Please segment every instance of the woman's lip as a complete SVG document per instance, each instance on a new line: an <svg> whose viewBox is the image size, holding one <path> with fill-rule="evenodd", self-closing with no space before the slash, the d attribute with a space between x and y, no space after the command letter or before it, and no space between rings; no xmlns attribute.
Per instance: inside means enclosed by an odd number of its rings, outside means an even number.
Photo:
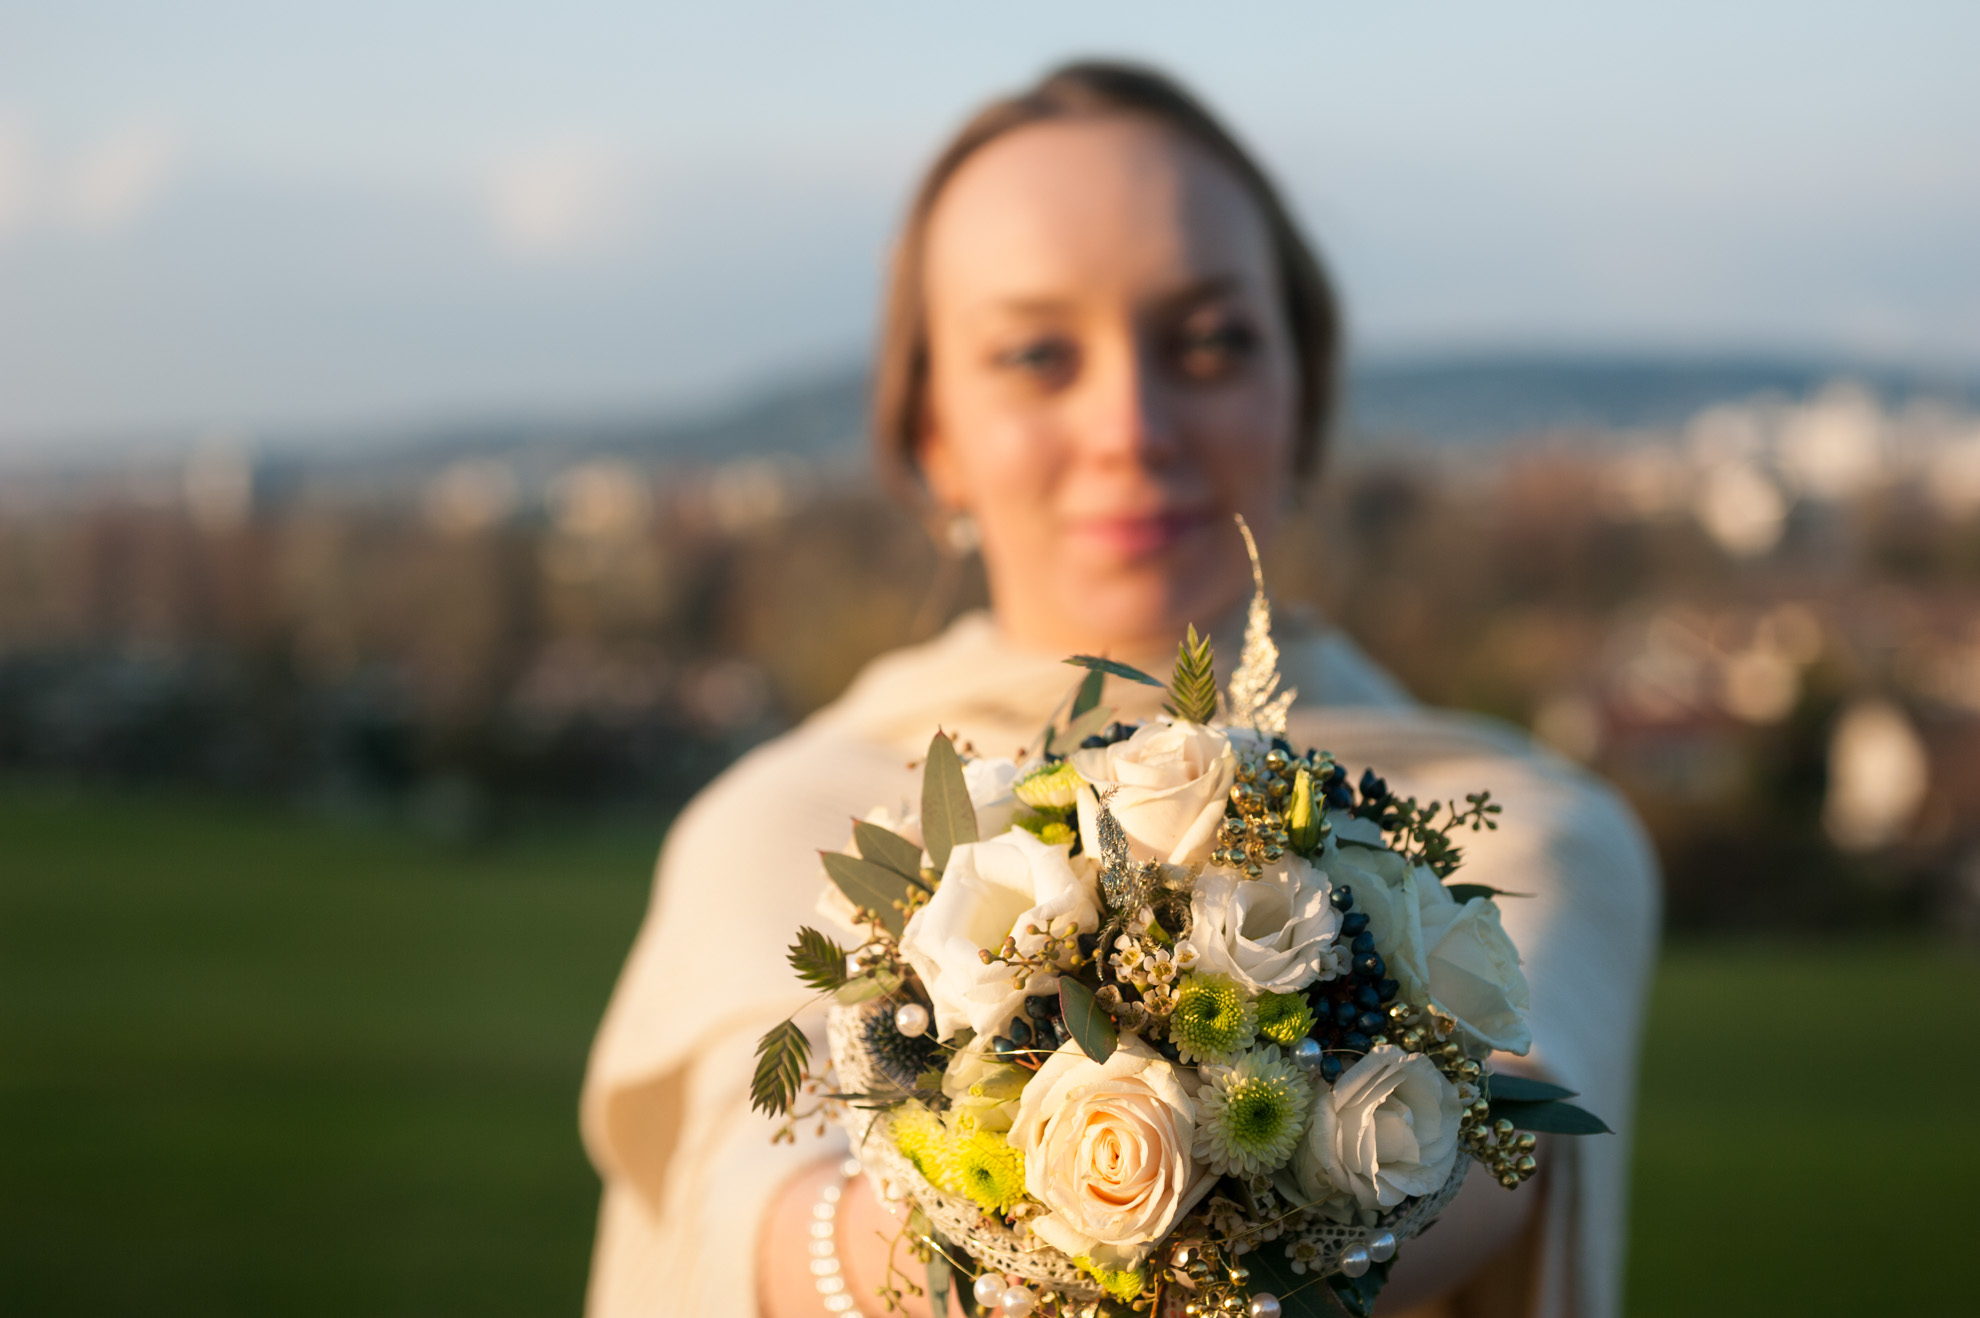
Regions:
<svg viewBox="0 0 1980 1318"><path fill-rule="evenodd" d="M1073 534L1097 546L1129 558L1141 558L1168 549L1208 520L1208 513L1194 510L1180 510L1140 516L1118 517L1089 517L1072 519L1069 528Z"/></svg>

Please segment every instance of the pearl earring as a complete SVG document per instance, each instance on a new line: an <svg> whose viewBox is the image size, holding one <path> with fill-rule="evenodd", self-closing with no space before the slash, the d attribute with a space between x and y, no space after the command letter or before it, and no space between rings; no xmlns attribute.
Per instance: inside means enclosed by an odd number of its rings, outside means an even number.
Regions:
<svg viewBox="0 0 1980 1318"><path fill-rule="evenodd" d="M950 517L943 531L947 546L954 556L963 557L977 550L980 540L976 521L966 512L957 512Z"/></svg>

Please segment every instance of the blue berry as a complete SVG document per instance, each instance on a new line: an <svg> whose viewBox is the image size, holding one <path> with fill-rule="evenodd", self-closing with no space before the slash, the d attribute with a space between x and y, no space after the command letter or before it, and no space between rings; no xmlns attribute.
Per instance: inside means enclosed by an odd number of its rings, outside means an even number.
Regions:
<svg viewBox="0 0 1980 1318"><path fill-rule="evenodd" d="M1110 744L1104 736L1099 734L1093 734L1084 738L1080 744L1082 750L1102 748Z"/></svg>
<svg viewBox="0 0 1980 1318"><path fill-rule="evenodd" d="M1346 912L1353 906L1354 900L1352 889L1345 885L1333 887L1330 898L1331 904L1339 911Z"/></svg>
<svg viewBox="0 0 1980 1318"><path fill-rule="evenodd" d="M1011 1063L1015 1062L1020 1051L1017 1045L1011 1039L1001 1036L992 1038L990 1049L992 1055L998 1062Z"/></svg>
<svg viewBox="0 0 1980 1318"><path fill-rule="evenodd" d="M1354 999L1358 1007L1365 1011L1378 1010L1384 1000L1375 985L1364 983L1357 988Z"/></svg>
<svg viewBox="0 0 1980 1318"><path fill-rule="evenodd" d="M1344 1070L1344 1066L1339 1057L1330 1052L1323 1056L1320 1066L1320 1073L1323 1080L1330 1085L1337 1081Z"/></svg>
<svg viewBox="0 0 1980 1318"><path fill-rule="evenodd" d="M1358 1013L1355 1005L1348 1002L1340 1002L1333 1005L1331 1013L1334 1024L1344 1029L1352 1026Z"/></svg>
<svg viewBox="0 0 1980 1318"><path fill-rule="evenodd" d="M1009 1027L1008 1036L1012 1042L1021 1047L1029 1047L1033 1040L1033 1032L1030 1025L1021 1018L1013 1018Z"/></svg>
<svg viewBox="0 0 1980 1318"><path fill-rule="evenodd" d="M1355 912L1344 916L1341 928L1341 936L1352 939L1364 932L1369 927L1370 921L1368 914L1360 912Z"/></svg>
<svg viewBox="0 0 1980 1318"><path fill-rule="evenodd" d="M1375 942L1372 933L1363 930L1352 939L1351 950L1356 955L1363 955L1373 952L1375 948Z"/></svg>
<svg viewBox="0 0 1980 1318"><path fill-rule="evenodd" d="M1362 797L1368 801L1379 800L1386 797L1388 793L1386 782L1375 774L1370 767L1364 770L1359 786Z"/></svg>
<svg viewBox="0 0 1980 1318"><path fill-rule="evenodd" d="M1354 957L1353 968L1356 974L1365 979L1378 980L1383 976L1386 966L1379 953L1371 952Z"/></svg>
<svg viewBox="0 0 1980 1318"><path fill-rule="evenodd" d="M1380 1000L1385 1003L1393 1000L1399 991L1400 985L1398 980L1391 978L1382 978L1379 983L1378 988Z"/></svg>
<svg viewBox="0 0 1980 1318"><path fill-rule="evenodd" d="M1375 1012L1369 1011L1364 1011L1356 1018L1355 1025L1356 1029L1363 1034L1373 1035L1381 1032L1385 1023L1384 1018Z"/></svg>
<svg viewBox="0 0 1980 1318"><path fill-rule="evenodd" d="M1121 723L1117 721L1108 724L1102 731L1101 735L1105 744L1111 744L1129 739L1133 735L1132 730Z"/></svg>
<svg viewBox="0 0 1980 1318"><path fill-rule="evenodd" d="M1344 1034L1341 1039L1340 1047L1343 1051L1366 1054L1372 1046L1372 1042L1368 1035L1355 1031L1351 1031Z"/></svg>
<svg viewBox="0 0 1980 1318"><path fill-rule="evenodd" d="M1046 1022L1059 1013L1059 1003L1056 995L1027 997L1025 1004L1026 1013L1033 1021Z"/></svg>

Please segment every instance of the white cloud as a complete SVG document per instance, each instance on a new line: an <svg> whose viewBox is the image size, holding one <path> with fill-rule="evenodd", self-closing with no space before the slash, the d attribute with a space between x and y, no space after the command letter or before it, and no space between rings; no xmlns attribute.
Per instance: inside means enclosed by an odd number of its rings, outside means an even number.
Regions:
<svg viewBox="0 0 1980 1318"><path fill-rule="evenodd" d="M149 119L129 122L87 146L69 166L60 179L60 210L73 227L90 232L103 232L122 228L145 213L168 185L179 164L181 152L177 135L167 125Z"/></svg>
<svg viewBox="0 0 1980 1318"><path fill-rule="evenodd" d="M143 216L159 198L177 173L182 153L179 137L168 125L153 119L132 119L92 141L65 159L45 149L19 119L0 116L0 240L35 227L100 234L122 229Z"/></svg>
<svg viewBox="0 0 1980 1318"><path fill-rule="evenodd" d="M502 249L523 257L556 257L599 246L621 229L628 208L629 172L617 155L594 142L567 141L539 144L519 150L499 163L488 178L487 201L494 235Z"/></svg>

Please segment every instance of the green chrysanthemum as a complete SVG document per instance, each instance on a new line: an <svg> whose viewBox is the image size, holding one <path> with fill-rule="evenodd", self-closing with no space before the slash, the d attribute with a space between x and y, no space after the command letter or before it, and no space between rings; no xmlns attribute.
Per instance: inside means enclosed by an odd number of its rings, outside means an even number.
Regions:
<svg viewBox="0 0 1980 1318"><path fill-rule="evenodd" d="M1041 765L1017 781L1011 790L1020 802L1035 809L1068 810L1076 805L1083 780L1070 762L1062 761L1054 764Z"/></svg>
<svg viewBox="0 0 1980 1318"><path fill-rule="evenodd" d="M901 1152L932 1185L952 1191L956 1188L954 1177L954 1160L955 1142L939 1117L918 1102L909 1102L895 1109L889 1121L888 1132Z"/></svg>
<svg viewBox="0 0 1980 1318"><path fill-rule="evenodd" d="M1000 1135L979 1129L975 1134L956 1142L951 1159L956 1187L965 1195L987 1211L1005 1215L1025 1198L1025 1157Z"/></svg>
<svg viewBox="0 0 1980 1318"><path fill-rule="evenodd" d="M1032 834L1047 845L1069 845L1077 836L1077 832L1064 821L1044 815L1032 814L1018 817L1015 821L1017 826Z"/></svg>
<svg viewBox="0 0 1980 1318"><path fill-rule="evenodd" d="M1198 1118L1193 1151L1212 1171L1247 1177L1276 1170L1289 1160L1303 1130L1311 1098L1311 1086L1272 1044L1243 1056L1233 1066L1204 1068L1205 1084L1196 1098Z"/></svg>
<svg viewBox="0 0 1980 1318"><path fill-rule="evenodd" d="M1257 1027L1257 1008L1231 978L1214 972L1197 972L1184 977L1177 988L1174 1007L1168 1019L1169 1034L1185 1064L1226 1064L1253 1042Z"/></svg>
<svg viewBox="0 0 1980 1318"><path fill-rule="evenodd" d="M1129 1303L1141 1294L1145 1284L1143 1276L1139 1269L1114 1270L1097 1263L1088 1256L1082 1255L1073 1258L1073 1262L1095 1280L1110 1297L1122 1303Z"/></svg>
<svg viewBox="0 0 1980 1318"><path fill-rule="evenodd" d="M1315 1022L1315 1017L1301 994L1284 994L1267 991L1259 995L1256 1002L1258 1035L1289 1049L1309 1033Z"/></svg>

